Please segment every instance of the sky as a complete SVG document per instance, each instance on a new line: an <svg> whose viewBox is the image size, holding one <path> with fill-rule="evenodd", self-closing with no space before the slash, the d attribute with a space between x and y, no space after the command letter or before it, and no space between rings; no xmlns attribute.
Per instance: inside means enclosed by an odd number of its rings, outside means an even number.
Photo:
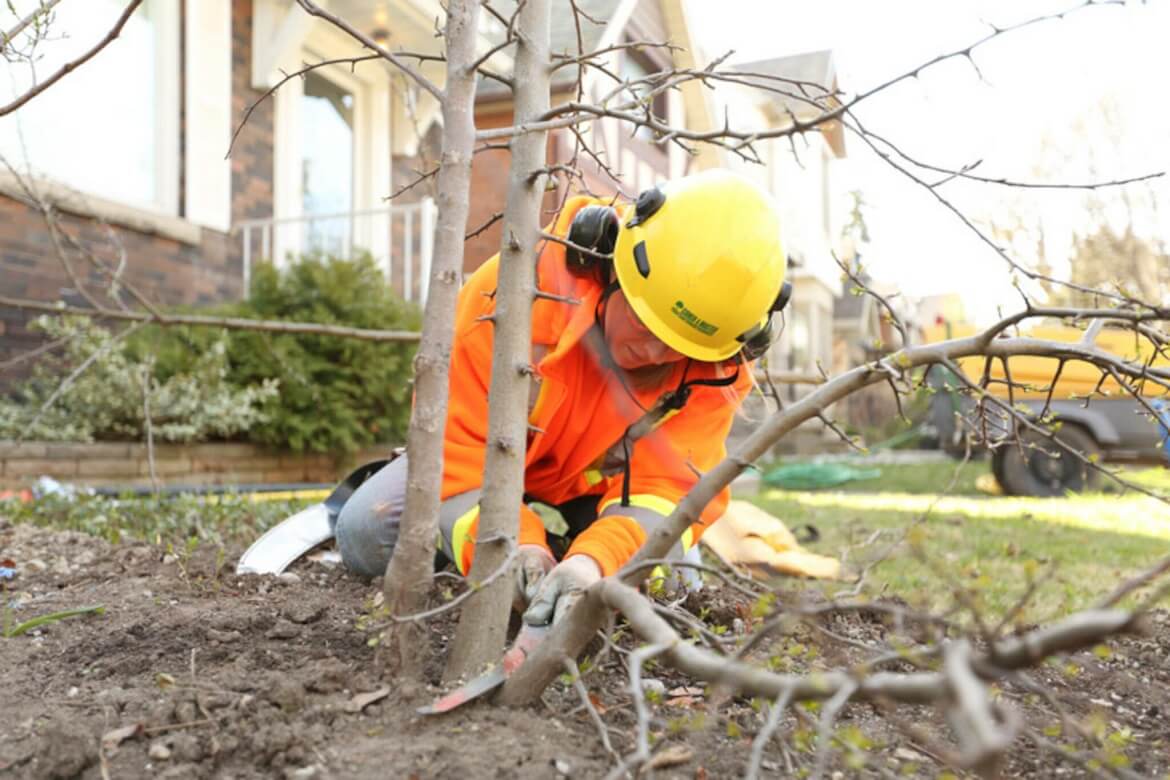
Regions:
<svg viewBox="0 0 1170 780"><path fill-rule="evenodd" d="M961 58L941 63L857 106L856 112L862 123L917 159L952 169L979 162L975 174L1037 182L1110 181L1170 169L1170 0L1151 0L1087 8L998 37L973 52L975 66ZM732 63L832 48L841 89L849 96L867 90L947 52L965 48L997 28L1078 7L1076 0L718 0L689 0L692 23L710 57L733 48ZM862 258L871 274L912 297L960 291L968 302L968 315L980 323L994 318L999 307L1018 303L1009 266L930 194L879 159L856 137L848 136L847 159L834 165L838 193L860 189L868 205L865 214L872 240ZM1072 234L1088 225L1084 191L1014 189L952 181L939 191L982 225L1043 224L1048 258L1057 274L1065 270ZM1139 205L1154 199L1163 205L1160 222L1149 208L1136 208L1139 232L1170 241L1170 178L1129 189ZM1034 262L1036 241L1025 233L1010 251L1023 262ZM1097 191L1099 196L1116 203L1119 190ZM1105 210L1120 225L1118 210Z"/></svg>

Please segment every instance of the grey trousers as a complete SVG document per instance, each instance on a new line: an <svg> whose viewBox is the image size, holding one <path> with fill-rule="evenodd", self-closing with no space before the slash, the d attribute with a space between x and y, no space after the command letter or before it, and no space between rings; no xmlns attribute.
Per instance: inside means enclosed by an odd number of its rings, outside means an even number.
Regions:
<svg viewBox="0 0 1170 780"><path fill-rule="evenodd" d="M398 540L400 521L405 505L408 456L403 454L388 464L364 482L345 503L338 515L334 530L342 560L349 569L364 576L378 577L383 575ZM438 540L437 551L450 550L450 531L455 521L479 502L481 490L473 490L449 498L440 504L440 531L444 538Z"/></svg>
<svg viewBox="0 0 1170 780"><path fill-rule="evenodd" d="M351 571L367 577L383 576L398 540L401 517L405 506L408 455L402 454L364 482L345 503L337 518L334 530L342 560ZM556 558L560 558L568 542L596 519L598 496L585 496L556 507L565 519L569 529L568 538L550 537ZM437 549L451 557L451 533L457 520L479 503L482 491L477 489L449 497L440 504L440 537L437 541ZM701 560L697 545L684 554L680 545L667 557L688 559L696 563ZM693 569L680 572L685 584L693 588L701 581Z"/></svg>

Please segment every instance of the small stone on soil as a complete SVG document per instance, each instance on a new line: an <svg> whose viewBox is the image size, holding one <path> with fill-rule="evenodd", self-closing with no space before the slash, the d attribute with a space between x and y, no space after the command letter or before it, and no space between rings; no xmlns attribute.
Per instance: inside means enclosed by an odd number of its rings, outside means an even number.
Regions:
<svg viewBox="0 0 1170 780"><path fill-rule="evenodd" d="M152 742L148 750L148 756L153 760L161 761L168 760L173 753L163 740Z"/></svg>
<svg viewBox="0 0 1170 780"><path fill-rule="evenodd" d="M654 693L660 695L664 695L666 691L666 686L662 681L655 678L646 678L642 680L642 690L647 693Z"/></svg>
<svg viewBox="0 0 1170 780"><path fill-rule="evenodd" d="M921 762L926 761L927 757L913 750L904 747L900 747L895 750L894 755L898 759L906 761Z"/></svg>
<svg viewBox="0 0 1170 780"><path fill-rule="evenodd" d="M301 629L289 621L281 619L277 622L275 626L267 632L266 636L268 639L281 640L286 640L295 638L300 636Z"/></svg>
<svg viewBox="0 0 1170 780"><path fill-rule="evenodd" d="M304 706L306 694L304 687L298 682L286 678L276 681L267 698L287 712L291 712L299 710Z"/></svg>
<svg viewBox="0 0 1170 780"><path fill-rule="evenodd" d="M172 744L172 750L177 760L185 762L196 763L200 761L204 758L204 751L199 738L192 734L188 733L181 733L174 736Z"/></svg>
<svg viewBox="0 0 1170 780"><path fill-rule="evenodd" d="M236 641L242 638L242 634L237 631L220 631L214 628L210 628L206 631L208 639L214 641L224 643L228 643Z"/></svg>
<svg viewBox="0 0 1170 780"><path fill-rule="evenodd" d="M325 613L326 609L325 605L321 604L315 605L302 603L298 603L289 606L284 612L285 616L294 623L302 624L306 624L314 622L320 619Z"/></svg>

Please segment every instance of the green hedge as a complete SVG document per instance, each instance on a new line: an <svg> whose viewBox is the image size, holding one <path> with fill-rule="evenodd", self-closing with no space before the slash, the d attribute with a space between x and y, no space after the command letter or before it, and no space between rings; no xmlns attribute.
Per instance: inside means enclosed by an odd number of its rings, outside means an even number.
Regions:
<svg viewBox="0 0 1170 780"><path fill-rule="evenodd" d="M182 370L160 375L152 353L128 348L126 343L88 317L41 317L32 324L60 346L36 364L31 376L8 399L0 398L0 439L68 441L144 439L149 415L150 428L156 440L178 442L231 438L265 421L264 407L279 396L278 383L268 378L238 386L228 378L227 335L210 333L200 348L189 355Z"/></svg>
<svg viewBox="0 0 1170 780"><path fill-rule="evenodd" d="M280 380L281 393L261 407L268 418L249 431L250 440L300 451L349 453L376 443L403 441L409 421L414 344L379 343L327 336L239 332L232 335L229 351L230 379L239 386L251 385L272 377ZM350 262L310 256L279 273L269 264L255 268L249 300L241 306L241 316L332 324L371 329L419 329L420 320L417 308L400 300L390 289L378 268L368 256Z"/></svg>
<svg viewBox="0 0 1170 780"><path fill-rule="evenodd" d="M328 336L228 331L205 328L143 328L112 348L106 335L89 322L84 337L71 339L64 355L41 366L33 380L17 390L12 401L0 403L0 438L142 439L144 435L143 393L134 393L146 370L153 377L152 414L156 435L176 442L215 439L245 440L295 451L347 454L375 444L402 441L409 421L412 363L415 345L371 342ZM254 268L249 300L196 311L208 315L320 323L368 329L419 329L418 308L397 299L370 256L347 260L309 255L279 271L267 263ZM104 349L69 390L56 398L34 431L24 425L66 378L95 353ZM160 436L161 399L169 399L166 434Z"/></svg>

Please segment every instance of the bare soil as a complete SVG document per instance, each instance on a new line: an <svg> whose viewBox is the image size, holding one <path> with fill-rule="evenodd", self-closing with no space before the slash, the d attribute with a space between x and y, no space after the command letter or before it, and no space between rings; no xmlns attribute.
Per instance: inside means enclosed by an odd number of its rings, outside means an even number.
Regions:
<svg viewBox="0 0 1170 780"><path fill-rule="evenodd" d="M63 609L103 604L104 614L62 620L0 642L0 776L36 778L174 778L325 777L490 778L602 777L614 766L575 690L563 680L550 688L537 708L511 710L478 702L443 717L421 718L414 709L439 694L438 677L454 623L449 614L429 624L434 661L429 684L396 685L381 678L364 627L379 586L318 562L301 561L283 578L234 576L234 557L207 550L176 556L144 543L110 544L87 535L8 524L0 518L0 558L15 561L16 578L0 582L8 625ZM1064 657L1031 673L1051 691L1051 699L1005 683L999 692L1054 749L1020 738L1004 771L1010 777L1088 776L1098 764L1125 763L1138 777L1164 776L1169 769L1170 619L1155 613L1152 636L1119 638L1103 650ZM657 690L650 723L658 766L643 776L697 778L742 776L764 715L759 702L719 695L672 671L656 666L645 672ZM875 704L854 704L843 712L825 777L938 776L954 743L943 718L931 709L900 707L889 717ZM764 650L775 666L795 670L828 668L854 662L895 631L878 613L836 617L824 626L853 645L801 627ZM611 653L584 678L620 753L632 751L636 718L620 653ZM801 776L815 767L815 708L782 721L790 748L773 738L764 754L764 776ZM709 625L730 627L750 614L750 605L728 588L711 587L694 600ZM1057 704L1096 740L1062 730ZM381 690L387 695L366 705L362 695ZM1080 758L1060 757L1061 744Z"/></svg>

